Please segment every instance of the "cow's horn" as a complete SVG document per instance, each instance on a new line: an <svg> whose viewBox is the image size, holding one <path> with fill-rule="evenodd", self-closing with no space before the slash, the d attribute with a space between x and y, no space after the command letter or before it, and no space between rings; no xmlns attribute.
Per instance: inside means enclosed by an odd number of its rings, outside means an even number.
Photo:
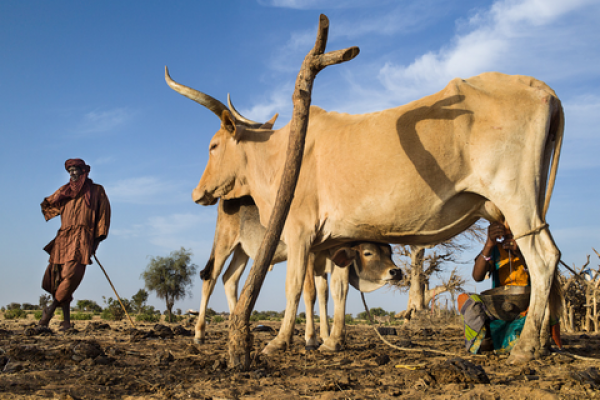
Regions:
<svg viewBox="0 0 600 400"><path fill-rule="evenodd" d="M235 108L232 103L230 99L230 95L229 92L227 98L229 109L230 111L236 120L236 121L241 123L250 127L257 128L264 124L262 123L256 122L248 119L241 115Z"/></svg>
<svg viewBox="0 0 600 400"><path fill-rule="evenodd" d="M208 95L186 86L178 83L172 80L169 74L167 67L165 65L165 79L167 83L172 89L190 99L204 106L214 113L220 118L224 110L228 110L226 106L218 100Z"/></svg>

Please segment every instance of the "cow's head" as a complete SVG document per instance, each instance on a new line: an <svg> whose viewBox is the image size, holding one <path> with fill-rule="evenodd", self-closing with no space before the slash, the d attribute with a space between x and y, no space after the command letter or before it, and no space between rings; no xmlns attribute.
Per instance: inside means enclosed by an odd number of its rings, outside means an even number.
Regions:
<svg viewBox="0 0 600 400"><path fill-rule="evenodd" d="M238 173L243 166L239 161L244 159L239 152L238 142L246 130L257 129L271 129L277 117L277 114L269 121L265 123L254 122L242 116L233 106L228 96L229 108L219 101L208 95L173 81L170 77L167 69L165 66L165 80L170 87L177 92L204 106L217 115L221 122L220 128L213 137L209 146L209 159L202 177L193 192L192 197L195 202L202 205L214 205L219 198L228 199L241 197L249 194L244 185L240 184Z"/></svg>
<svg viewBox="0 0 600 400"><path fill-rule="evenodd" d="M395 265L392 259L392 250L391 245L367 242L362 242L352 246L343 246L337 249L330 259L337 265L343 267L350 267L350 272L349 277L351 285L362 292L370 292L383 286L387 283L401 280L403 276L402 270Z"/></svg>

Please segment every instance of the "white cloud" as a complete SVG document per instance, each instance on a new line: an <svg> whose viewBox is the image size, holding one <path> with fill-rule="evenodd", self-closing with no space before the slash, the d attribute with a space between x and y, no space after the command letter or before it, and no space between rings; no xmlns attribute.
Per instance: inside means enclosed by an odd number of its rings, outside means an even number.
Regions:
<svg viewBox="0 0 600 400"><path fill-rule="evenodd" d="M578 96L563 103L566 116L566 125L568 129L568 137L571 139L597 139L600 135L600 96L595 94L587 94Z"/></svg>
<svg viewBox="0 0 600 400"><path fill-rule="evenodd" d="M257 122L265 122L269 120L277 113L280 113L276 123L276 127L286 123L291 117L292 106L291 95L293 91L293 86L290 85L290 87L282 86L273 91L263 103L257 102L252 108L239 110L241 114Z"/></svg>
<svg viewBox="0 0 600 400"><path fill-rule="evenodd" d="M124 124L133 118L134 112L125 108L117 108L110 110L96 110L88 112L84 114L76 129L77 134L88 134L108 132Z"/></svg>
<svg viewBox="0 0 600 400"><path fill-rule="evenodd" d="M344 1L336 0L258 0L258 3L264 6L268 6L282 8L300 9L304 10L311 9L332 9L345 8L368 7L373 7L379 4L389 3L391 0L370 0L366 2L363 0L342 0Z"/></svg>
<svg viewBox="0 0 600 400"><path fill-rule="evenodd" d="M269 68L274 71L278 72L287 73L293 72L297 73L298 67L302 62L305 53L314 46L315 41L316 23L315 26L300 32L293 32L287 42L273 53L273 57L270 61Z"/></svg>
<svg viewBox="0 0 600 400"><path fill-rule="evenodd" d="M112 235L124 238L144 238L152 245L171 250L183 247L191 249L198 249L204 252L210 252L214 231L216 224L216 208L212 207L208 208L198 207L198 213L177 213L165 216L156 216L150 217L143 223L121 228L117 227L113 228L111 232Z"/></svg>
<svg viewBox="0 0 600 400"><path fill-rule="evenodd" d="M146 176L121 180L111 184L111 183L104 185L110 197L111 202L119 202L137 204L161 204L185 201L190 201L191 190L185 191L181 185L168 181L164 181L152 176Z"/></svg>
<svg viewBox="0 0 600 400"><path fill-rule="evenodd" d="M588 55L578 50L583 42L587 43L590 50L595 46L593 37L588 37L577 30L557 30L555 25L561 17L563 24L568 13L575 11L582 13L591 12L598 14L598 7L588 10L584 8L590 1L576 1L572 2L531 0L525 1L508 0L495 3L489 10L481 12L472 17L461 35L455 36L448 45L434 51L430 51L418 57L410 65L403 65L391 60L380 69L378 77L387 97L394 100L396 104L427 95L439 90L449 81L456 77L466 78L487 71L542 75L567 76L573 74L573 68L563 63L573 63L573 57L582 61L577 68L586 68L590 71L594 64L583 62ZM574 47L572 43L580 43Z"/></svg>

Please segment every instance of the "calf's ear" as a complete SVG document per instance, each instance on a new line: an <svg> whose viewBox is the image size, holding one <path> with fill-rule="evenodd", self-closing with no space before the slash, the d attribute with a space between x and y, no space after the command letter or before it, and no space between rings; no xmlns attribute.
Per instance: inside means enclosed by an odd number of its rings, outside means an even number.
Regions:
<svg viewBox="0 0 600 400"><path fill-rule="evenodd" d="M331 256L331 260L338 266L343 268L347 267L352 264L354 260L356 252L354 249L345 246L340 248Z"/></svg>

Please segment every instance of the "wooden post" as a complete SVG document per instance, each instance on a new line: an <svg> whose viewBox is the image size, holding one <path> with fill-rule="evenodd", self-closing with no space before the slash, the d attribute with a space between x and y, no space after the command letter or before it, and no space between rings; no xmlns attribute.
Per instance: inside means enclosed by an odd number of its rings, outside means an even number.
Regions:
<svg viewBox="0 0 600 400"><path fill-rule="evenodd" d="M304 149L306 132L308 124L312 87L316 74L327 66L349 61L358 55L359 51L358 47L353 47L324 54L328 36L329 20L325 15L321 15L315 47L306 55L297 78L293 97L294 110L292 116L289 142L281 182L266 233L241 294L238 302L230 318L229 354L230 360L230 367L246 370L250 367L250 352L252 348L253 339L250 330L249 319L281 235L291 204L300 170Z"/></svg>

